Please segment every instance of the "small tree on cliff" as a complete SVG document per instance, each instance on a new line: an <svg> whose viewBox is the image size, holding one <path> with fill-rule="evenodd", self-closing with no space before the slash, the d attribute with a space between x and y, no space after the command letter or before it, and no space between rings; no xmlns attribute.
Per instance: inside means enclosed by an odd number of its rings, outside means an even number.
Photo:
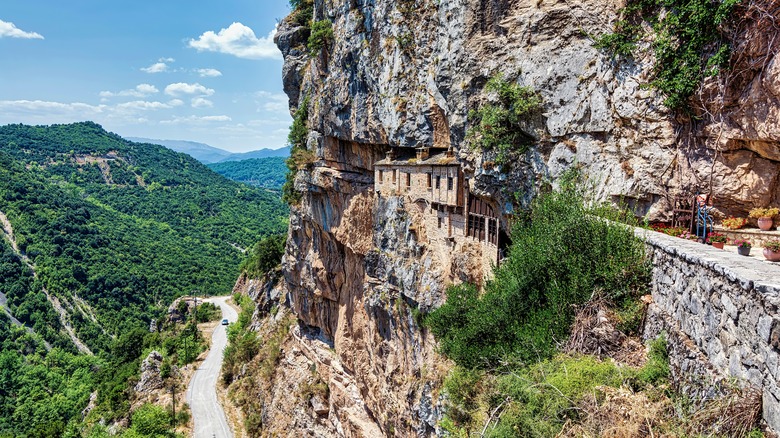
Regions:
<svg viewBox="0 0 780 438"><path fill-rule="evenodd" d="M307 149L307 140L309 131L307 126L308 116L308 108L310 100L309 96L305 96L302 100L295 114L288 136L288 142L291 147L291 152L290 157L285 161L288 168L285 182L282 188L282 200L291 205L297 205L301 199L301 193L297 191L294 186L295 177L299 169L301 169L313 163L314 158L314 154Z"/></svg>

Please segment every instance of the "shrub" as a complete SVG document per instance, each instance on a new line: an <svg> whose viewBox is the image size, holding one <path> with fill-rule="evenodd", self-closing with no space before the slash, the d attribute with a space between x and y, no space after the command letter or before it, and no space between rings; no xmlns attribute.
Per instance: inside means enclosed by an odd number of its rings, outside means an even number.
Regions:
<svg viewBox="0 0 780 438"><path fill-rule="evenodd" d="M654 34L652 45L656 60L653 79L651 85L659 90L666 96L665 105L673 109L681 109L697 89L704 78L717 74L727 63L731 50L722 35L721 25L730 15L735 6L741 0L629 0L621 12L622 18L616 23L614 32L596 39L596 47L608 49L617 55L627 56L632 53L643 32L641 22L645 21L651 24Z"/></svg>
<svg viewBox="0 0 780 438"><path fill-rule="evenodd" d="M171 418L169 413L162 407L151 404L144 404L133 413L131 419L131 429L142 436L146 436L155 437L161 435L167 435L169 425L171 424Z"/></svg>
<svg viewBox="0 0 780 438"><path fill-rule="evenodd" d="M316 56L323 48L327 48L334 40L334 36L332 27L332 23L328 20L321 20L313 23L311 27L311 33L308 39L308 48L311 56Z"/></svg>
<svg viewBox="0 0 780 438"><path fill-rule="evenodd" d="M523 361L533 361L553 355L556 343L565 339L573 319L573 305L586 302L597 289L601 289L605 297L619 307L627 300L634 300L646 288L649 272L644 255L644 246L628 228L590 215L579 192L569 185L562 190L540 195L533 203L528 219L518 221L512 233L513 244L506 259L495 271L495 279L487 284L483 295L472 285L459 285L449 289L446 303L427 317L426 322L440 343L441 351L460 365L468 368L492 366L507 357L516 357Z"/></svg>
<svg viewBox="0 0 780 438"><path fill-rule="evenodd" d="M487 82L483 91L497 94L497 102L485 104L480 108L469 113L472 125L468 135L472 146L488 151L493 151L497 152L496 163L500 165L508 165L512 152L523 153L530 147L533 140L531 136L523 131L522 126L523 121L540 110L542 102L538 94L531 88L508 82L501 75L497 75Z"/></svg>
<svg viewBox="0 0 780 438"><path fill-rule="evenodd" d="M250 278L260 278L278 266L281 262L285 247L286 239L286 235L280 234L266 237L257 243L254 247L246 260L241 265L241 271L246 273Z"/></svg>
<svg viewBox="0 0 780 438"><path fill-rule="evenodd" d="M299 169L305 162L306 155L311 153L307 149L307 139L309 131L307 126L308 118L308 108L310 100L308 95L302 99L295 113L288 137L288 142L291 147L291 155L285 162L288 169L286 176L286 180L282 188L282 200L290 205L296 205L301 201L302 194L295 189L294 184L295 177Z"/></svg>
<svg viewBox="0 0 780 438"><path fill-rule="evenodd" d="M196 319L198 323L202 323L217 320L221 315L221 310L218 306L214 304L209 302L205 302L205 303L198 305L196 309Z"/></svg>
<svg viewBox="0 0 780 438"><path fill-rule="evenodd" d="M289 3L293 10L292 17L294 22L300 26L307 27L307 28L311 25L311 21L313 17L314 7L313 0L290 0Z"/></svg>

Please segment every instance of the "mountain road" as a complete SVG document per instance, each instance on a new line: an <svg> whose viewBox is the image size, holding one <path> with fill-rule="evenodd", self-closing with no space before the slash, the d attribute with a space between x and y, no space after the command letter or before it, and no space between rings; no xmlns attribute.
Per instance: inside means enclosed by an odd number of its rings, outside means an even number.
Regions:
<svg viewBox="0 0 780 438"><path fill-rule="evenodd" d="M213 330L211 347L207 356L195 373L187 390L186 399L189 404L194 422L194 438L232 438L233 434L229 427L225 413L217 398L216 388L223 360L223 351L227 344L227 326L219 325ZM238 317L237 312L225 301L230 297L215 297L204 300L219 305L222 311L222 318L234 323Z"/></svg>

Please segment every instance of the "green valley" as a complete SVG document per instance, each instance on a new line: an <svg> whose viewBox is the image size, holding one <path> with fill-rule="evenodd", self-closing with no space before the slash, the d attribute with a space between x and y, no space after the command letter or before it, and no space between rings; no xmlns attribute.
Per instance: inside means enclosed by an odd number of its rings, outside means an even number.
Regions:
<svg viewBox="0 0 780 438"><path fill-rule="evenodd" d="M0 127L0 211L6 219L4 239L0 239L0 294L7 299L6 309L30 330L9 327L10 319L1 316L0 360L4 363L0 396L0 436L58 436L79 419L92 391L102 384L106 391L98 391L97 400L108 419L127 410L121 393L127 386L127 379L136 373L140 355L148 345L138 333L148 332L150 321L165 318L168 305L179 295L227 294L231 289L246 253L258 240L285 231L288 211L277 194L229 181L188 156L159 146L129 142L91 122L44 126L9 125ZM72 339L82 342L96 357L78 353ZM131 352L117 355L118 347L135 344ZM136 332L130 343L126 337ZM84 372L89 378L77 379Z"/></svg>
<svg viewBox="0 0 780 438"><path fill-rule="evenodd" d="M213 163L206 165L211 169L223 176L234 181L245 183L254 186L272 189L281 189L285 181L287 170L284 157L268 157L266 158L258 158L227 162Z"/></svg>

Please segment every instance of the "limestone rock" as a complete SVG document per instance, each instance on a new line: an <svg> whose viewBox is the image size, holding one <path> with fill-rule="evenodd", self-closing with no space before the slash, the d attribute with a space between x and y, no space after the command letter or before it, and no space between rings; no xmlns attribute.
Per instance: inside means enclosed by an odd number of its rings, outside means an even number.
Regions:
<svg viewBox="0 0 780 438"><path fill-rule="evenodd" d="M140 378L134 388L135 392L141 394L146 393L150 393L156 390L163 388L164 383L160 375L160 368L163 359L161 354L158 351L154 350L145 358L141 365Z"/></svg>
<svg viewBox="0 0 780 438"><path fill-rule="evenodd" d="M668 218L673 197L685 191L714 190L715 205L722 214L740 214L753 207L780 202L778 112L780 73L772 41L760 34L758 21L747 20L741 34L749 42L739 46L751 68L731 82L724 106L708 110L714 116L699 124L680 119L663 106L663 96L643 86L652 78L653 60L647 43L633 60L618 59L594 47L593 36L611 32L623 1L578 0L325 1L314 0L315 20L327 19L333 22L334 44L311 58L304 45L305 31L290 19L281 21L275 41L284 55L283 82L293 110L307 94L310 98L307 145L317 159L295 177L295 188L304 194L300 205L293 207L282 271L286 301L305 330L334 349L332 356L313 354L332 391L324 421L341 435L389 434L427 436L435 434L436 419L441 415L433 386L447 365L436 353L433 338L415 324L415 315L437 307L446 299L446 286L464 281L480 284L494 259L478 259L479 248L456 243L446 248L432 244L433 228L415 200L399 196L378 196L374 182L374 165L391 148L435 147L452 149L469 177L468 192L488 200L508 217L517 206L527 205L540 188L556 182L569 168L580 168L594 201L625 201L652 220ZM543 100L542 112L526 121L524 128L536 145L524 154L515 154L508 169L494 168L495 154L476 151L468 146L469 112L486 101L483 85L496 74L536 90ZM703 108L720 87L706 84L700 97ZM294 386L307 375L291 372L286 385ZM711 320L713 311L700 301L695 309ZM290 342L305 352L302 339Z"/></svg>

